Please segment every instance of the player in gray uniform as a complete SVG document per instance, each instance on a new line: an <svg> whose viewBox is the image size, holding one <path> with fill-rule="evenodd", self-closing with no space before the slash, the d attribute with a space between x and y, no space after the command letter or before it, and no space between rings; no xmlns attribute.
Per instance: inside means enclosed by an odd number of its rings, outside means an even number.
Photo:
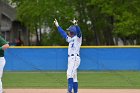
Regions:
<svg viewBox="0 0 140 93"><path fill-rule="evenodd" d="M77 20L73 19L75 20L72 21L74 25L70 26L67 30L69 31L68 36L66 33L59 25L56 19L55 20L54 22L59 32L64 39L67 39L65 40L69 43L68 50L68 65L67 72L68 88L68 93L72 93L72 88L74 91L74 93L78 93L78 87L77 72L77 68L79 67L80 63L80 56L79 51L80 53L80 47L82 43L82 34L80 28L77 24Z"/></svg>
<svg viewBox="0 0 140 93"><path fill-rule="evenodd" d="M1 80L3 72L3 69L5 65L4 50L6 50L8 47L9 49L9 44L0 36L0 93L4 92L3 91L2 86L2 81Z"/></svg>

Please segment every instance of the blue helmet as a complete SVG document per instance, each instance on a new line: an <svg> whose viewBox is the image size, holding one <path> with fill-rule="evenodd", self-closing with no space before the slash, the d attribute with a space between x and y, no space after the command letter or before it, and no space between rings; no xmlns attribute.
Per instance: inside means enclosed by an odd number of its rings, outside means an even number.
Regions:
<svg viewBox="0 0 140 93"><path fill-rule="evenodd" d="M73 25L71 26L70 26L67 30L71 32L75 35L77 34L77 31L75 26Z"/></svg>

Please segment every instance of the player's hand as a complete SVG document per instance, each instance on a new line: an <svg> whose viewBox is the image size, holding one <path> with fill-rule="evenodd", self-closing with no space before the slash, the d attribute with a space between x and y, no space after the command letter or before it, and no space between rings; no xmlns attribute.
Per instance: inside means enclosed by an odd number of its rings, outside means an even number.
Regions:
<svg viewBox="0 0 140 93"><path fill-rule="evenodd" d="M8 48L9 48L9 44L6 44L2 46L2 49L5 50Z"/></svg>
<svg viewBox="0 0 140 93"><path fill-rule="evenodd" d="M76 20L75 18L72 20L71 21L74 25L78 25L78 20Z"/></svg>
<svg viewBox="0 0 140 93"><path fill-rule="evenodd" d="M57 28L59 26L58 22L55 18L54 23L56 26Z"/></svg>

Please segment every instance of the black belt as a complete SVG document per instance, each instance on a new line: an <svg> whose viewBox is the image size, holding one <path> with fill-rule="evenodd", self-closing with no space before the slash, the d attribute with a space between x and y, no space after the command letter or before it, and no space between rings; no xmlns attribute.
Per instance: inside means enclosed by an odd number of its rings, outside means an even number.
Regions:
<svg viewBox="0 0 140 93"><path fill-rule="evenodd" d="M73 54L69 55L68 56L68 57L73 56L75 55ZM79 56L79 54L76 54L76 56Z"/></svg>

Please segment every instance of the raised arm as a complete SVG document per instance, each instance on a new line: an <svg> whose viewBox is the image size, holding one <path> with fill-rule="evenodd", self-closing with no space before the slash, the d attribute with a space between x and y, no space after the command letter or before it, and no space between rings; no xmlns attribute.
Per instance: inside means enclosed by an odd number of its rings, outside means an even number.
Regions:
<svg viewBox="0 0 140 93"><path fill-rule="evenodd" d="M70 21L75 25L77 33L77 36L80 38L82 35L80 28L78 25L78 20L76 20L75 18L72 20Z"/></svg>
<svg viewBox="0 0 140 93"><path fill-rule="evenodd" d="M77 36L80 38L82 35L80 28L78 25L74 25L76 26Z"/></svg>
<svg viewBox="0 0 140 93"><path fill-rule="evenodd" d="M54 22L58 30L62 37L66 39L67 38L67 34L66 33L59 25L56 19L55 20Z"/></svg>
<svg viewBox="0 0 140 93"><path fill-rule="evenodd" d="M67 35L65 31L59 26L57 28L62 37L66 39L67 37Z"/></svg>

